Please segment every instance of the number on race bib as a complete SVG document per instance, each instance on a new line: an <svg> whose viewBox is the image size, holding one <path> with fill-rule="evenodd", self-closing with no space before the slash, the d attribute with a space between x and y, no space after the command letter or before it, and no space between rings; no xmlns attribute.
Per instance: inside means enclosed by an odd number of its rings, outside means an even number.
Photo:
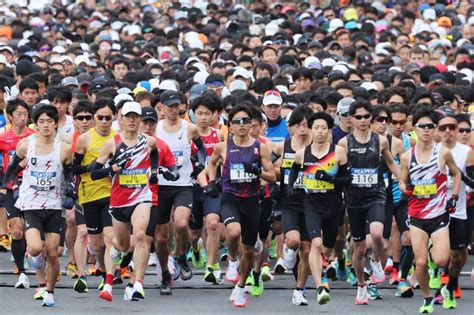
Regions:
<svg viewBox="0 0 474 315"><path fill-rule="evenodd" d="M437 189L436 180L434 179L423 179L419 180L413 180L412 183L414 187L413 190L413 195L419 198L429 198L437 194Z"/></svg>
<svg viewBox="0 0 474 315"><path fill-rule="evenodd" d="M374 168L375 169L361 168L353 168L352 167L351 172L353 176L352 185L356 187L374 187L378 185L378 169Z"/></svg>
<svg viewBox="0 0 474 315"><path fill-rule="evenodd" d="M307 174L304 176L304 180L303 182L304 188L307 193L324 193L328 191L334 190L335 187L333 183L328 182L315 179L315 174Z"/></svg>
<svg viewBox="0 0 474 315"><path fill-rule="evenodd" d="M56 172L41 172L31 171L32 182L30 185L31 188L40 191L49 191L54 189L55 187L52 183L54 178L56 177Z"/></svg>
<svg viewBox="0 0 474 315"><path fill-rule="evenodd" d="M177 167L181 167L184 163L184 155L183 151L174 151L172 152L175 159L175 162Z"/></svg>
<svg viewBox="0 0 474 315"><path fill-rule="evenodd" d="M293 188L298 189L303 189L303 181L304 173L301 171L300 171L296 180L293 186ZM284 172L284 184L287 185L288 185L289 181L289 177L290 169L285 169Z"/></svg>
<svg viewBox="0 0 474 315"><path fill-rule="evenodd" d="M243 163L236 163L230 165L230 175L231 183L236 183L251 182L257 178L256 174L252 174L245 172Z"/></svg>
<svg viewBox="0 0 474 315"><path fill-rule="evenodd" d="M119 176L119 185L124 187L131 188L136 188L145 186L147 182L146 169L125 169L120 171Z"/></svg>

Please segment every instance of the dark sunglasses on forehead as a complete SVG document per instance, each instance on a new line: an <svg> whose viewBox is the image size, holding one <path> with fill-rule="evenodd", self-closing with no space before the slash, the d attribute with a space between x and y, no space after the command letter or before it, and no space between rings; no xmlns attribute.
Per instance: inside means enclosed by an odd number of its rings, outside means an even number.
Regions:
<svg viewBox="0 0 474 315"><path fill-rule="evenodd" d="M391 120L391 124L396 125L405 125L407 121L405 120Z"/></svg>
<svg viewBox="0 0 474 315"><path fill-rule="evenodd" d="M96 115L97 119L101 121L105 120L106 121L111 121L113 117L112 115Z"/></svg>
<svg viewBox="0 0 474 315"><path fill-rule="evenodd" d="M91 115L76 115L74 119L78 121L89 121L94 117Z"/></svg>
<svg viewBox="0 0 474 315"><path fill-rule="evenodd" d="M231 123L237 125L242 125L249 124L251 120L250 118L246 117L240 117L242 118L238 118L231 120Z"/></svg>
<svg viewBox="0 0 474 315"><path fill-rule="evenodd" d="M353 115L353 116L356 120L369 119L371 116L371 114L366 114L364 115Z"/></svg>
<svg viewBox="0 0 474 315"><path fill-rule="evenodd" d="M471 128L458 128L459 133L469 133L471 132Z"/></svg>
<svg viewBox="0 0 474 315"><path fill-rule="evenodd" d="M423 129L434 129L436 128L436 124L432 123L419 123L415 125L417 127Z"/></svg>
<svg viewBox="0 0 474 315"><path fill-rule="evenodd" d="M380 123L390 123L391 120L390 117L386 116L378 116L375 120Z"/></svg>
<svg viewBox="0 0 474 315"><path fill-rule="evenodd" d="M444 125L440 125L439 124L438 129L443 132L449 129L449 130L453 131L456 130L457 126L456 124L442 124Z"/></svg>

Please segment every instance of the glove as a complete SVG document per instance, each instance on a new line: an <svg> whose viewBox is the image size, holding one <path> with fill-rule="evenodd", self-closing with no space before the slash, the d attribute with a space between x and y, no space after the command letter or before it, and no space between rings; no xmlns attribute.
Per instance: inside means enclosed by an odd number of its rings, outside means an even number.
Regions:
<svg viewBox="0 0 474 315"><path fill-rule="evenodd" d="M293 187L289 186L287 188L287 197L291 197L295 195L295 191Z"/></svg>
<svg viewBox="0 0 474 315"><path fill-rule="evenodd" d="M74 183L71 183L66 186L65 193L66 198L65 199L62 206L63 206L64 209L72 209L74 206L76 200L77 200L76 196L76 192Z"/></svg>
<svg viewBox="0 0 474 315"><path fill-rule="evenodd" d="M334 178L327 173L323 170L317 170L315 174L315 179L322 181L328 182L331 183L334 181Z"/></svg>
<svg viewBox="0 0 474 315"><path fill-rule="evenodd" d="M160 174L162 174L163 178L169 181L177 181L180 177L179 173L177 172L171 172L167 169L160 168L159 171Z"/></svg>
<svg viewBox="0 0 474 315"><path fill-rule="evenodd" d="M270 194L270 198L273 200L279 200L281 197L281 193L280 186L278 185L272 185Z"/></svg>
<svg viewBox="0 0 474 315"><path fill-rule="evenodd" d="M195 180L200 173L204 170L205 166L202 164L198 164L194 169L191 174L191 178Z"/></svg>
<svg viewBox="0 0 474 315"><path fill-rule="evenodd" d="M63 209L73 209L75 202L74 198L68 197L67 196L62 205Z"/></svg>
<svg viewBox="0 0 474 315"><path fill-rule="evenodd" d="M210 181L207 185L202 188L204 193L205 194L212 198L218 198L219 196L219 192L217 187L215 181Z"/></svg>
<svg viewBox="0 0 474 315"><path fill-rule="evenodd" d="M251 162L248 162L244 163L244 169L246 173L248 173L252 174L257 175L257 176L261 174L261 166L260 168L257 164L249 163Z"/></svg>
<svg viewBox="0 0 474 315"><path fill-rule="evenodd" d="M153 185L157 184L158 182L158 177L156 171L155 171L153 172L152 172L149 178L149 183Z"/></svg>
<svg viewBox="0 0 474 315"><path fill-rule="evenodd" d="M447 213L453 214L456 210L457 202L456 198L451 197L447 202L445 209L449 212Z"/></svg>

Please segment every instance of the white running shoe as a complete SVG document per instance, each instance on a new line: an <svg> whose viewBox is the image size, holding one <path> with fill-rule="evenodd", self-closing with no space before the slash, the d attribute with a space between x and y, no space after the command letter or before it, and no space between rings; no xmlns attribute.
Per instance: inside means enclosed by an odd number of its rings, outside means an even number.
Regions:
<svg viewBox="0 0 474 315"><path fill-rule="evenodd" d="M233 305L236 307L246 307L248 303L247 295L245 291L245 288L240 288L237 284L234 288L230 299L232 299Z"/></svg>
<svg viewBox="0 0 474 315"><path fill-rule="evenodd" d="M158 259L156 255L156 253L151 253L148 260L148 266L156 266L160 263L158 263Z"/></svg>
<svg viewBox="0 0 474 315"><path fill-rule="evenodd" d="M358 286L357 295L355 300L355 304L358 305L368 305L369 297L369 295L367 291L367 285L365 285L362 287Z"/></svg>
<svg viewBox="0 0 474 315"><path fill-rule="evenodd" d="M411 285L414 289L419 288L419 283L416 277L416 275L417 274L413 273L409 275L408 275L407 279Z"/></svg>
<svg viewBox="0 0 474 315"><path fill-rule="evenodd" d="M287 270L292 269L293 269L296 263L298 250L294 250L289 248L284 245L284 266L285 266Z"/></svg>
<svg viewBox="0 0 474 315"><path fill-rule="evenodd" d="M371 280L372 284L378 284L382 283L386 280L386 276L380 261L373 261L371 258L370 261L370 265L372 269L372 273Z"/></svg>
<svg viewBox="0 0 474 315"><path fill-rule="evenodd" d="M226 281L231 282L236 284L238 282L239 278L239 274L238 269L239 265L239 261L238 259L234 261L230 260L229 261L229 262L227 270L225 276Z"/></svg>
<svg viewBox="0 0 474 315"><path fill-rule="evenodd" d="M302 290L296 290L296 288L293 292L292 300L292 304L297 306L301 306L301 305L305 306L308 305L308 301L305 297Z"/></svg>
<svg viewBox="0 0 474 315"><path fill-rule="evenodd" d="M158 261L155 271L156 275L156 276L158 283L161 283L162 279L162 270L161 266Z"/></svg>
<svg viewBox="0 0 474 315"><path fill-rule="evenodd" d="M132 301L133 290L133 286L131 286L127 285L125 289L123 299L126 301Z"/></svg>
<svg viewBox="0 0 474 315"><path fill-rule="evenodd" d="M42 305L44 307L54 307L55 305L53 294L51 293L46 292L43 296L43 300Z"/></svg>
<svg viewBox="0 0 474 315"><path fill-rule="evenodd" d="M285 261L283 258L279 258L277 261L277 263L275 265L274 272L277 274L282 274L286 272L287 271Z"/></svg>
<svg viewBox="0 0 474 315"><path fill-rule="evenodd" d="M28 278L26 274L25 273L21 273L19 276L18 282L15 284L15 288L19 288L28 289L30 287Z"/></svg>

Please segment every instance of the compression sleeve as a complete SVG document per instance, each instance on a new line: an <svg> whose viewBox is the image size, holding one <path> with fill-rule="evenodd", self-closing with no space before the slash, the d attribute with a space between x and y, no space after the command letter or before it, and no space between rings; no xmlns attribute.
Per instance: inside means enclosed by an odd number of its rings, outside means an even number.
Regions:
<svg viewBox="0 0 474 315"><path fill-rule="evenodd" d="M150 156L151 170L157 170L158 168L159 158L159 154L157 149L155 148L150 152Z"/></svg>
<svg viewBox="0 0 474 315"><path fill-rule="evenodd" d="M92 166L91 173L91 178L92 180L96 180L101 179L113 174L113 170L112 167L110 167L104 168L104 165L96 161Z"/></svg>
<svg viewBox="0 0 474 315"><path fill-rule="evenodd" d="M198 138L193 140L193 141L196 146L198 150L197 155L199 164L205 164L206 159L207 155L206 148L205 150L204 144L201 138L200 137Z"/></svg>
<svg viewBox="0 0 474 315"><path fill-rule="evenodd" d="M12 158L5 172L3 180L2 187L7 187L10 182L10 181L14 180L14 178L18 173L18 167L22 159L19 158L15 153Z"/></svg>
<svg viewBox="0 0 474 315"><path fill-rule="evenodd" d="M85 173L90 172L91 165L81 165L82 162L84 158L84 154L74 153L73 160L72 170L74 175L80 175Z"/></svg>
<svg viewBox="0 0 474 315"><path fill-rule="evenodd" d="M290 170L288 184L289 187L293 187L294 184L298 178L298 175L301 169L301 165L296 163L293 163L292 167Z"/></svg>

